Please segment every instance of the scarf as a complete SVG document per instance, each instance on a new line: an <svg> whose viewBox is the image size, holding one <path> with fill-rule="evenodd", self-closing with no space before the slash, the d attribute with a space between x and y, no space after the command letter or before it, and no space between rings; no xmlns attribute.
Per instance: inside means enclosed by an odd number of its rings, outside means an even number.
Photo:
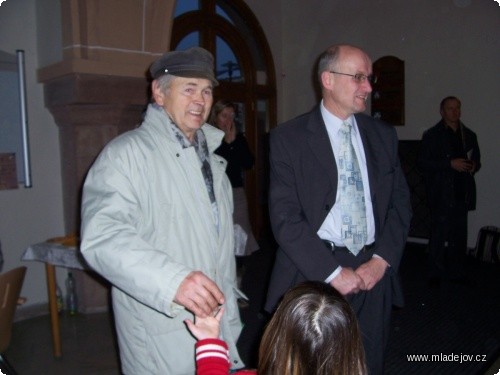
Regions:
<svg viewBox="0 0 500 375"><path fill-rule="evenodd" d="M183 149L190 147L194 147L201 163L201 170L211 203L217 230L219 229L219 215L213 184L213 176L210 165L210 157L206 138L202 129L198 129L195 134L194 138L192 142L185 136L175 123L169 115L169 117L171 124L171 129L174 135L181 145Z"/></svg>

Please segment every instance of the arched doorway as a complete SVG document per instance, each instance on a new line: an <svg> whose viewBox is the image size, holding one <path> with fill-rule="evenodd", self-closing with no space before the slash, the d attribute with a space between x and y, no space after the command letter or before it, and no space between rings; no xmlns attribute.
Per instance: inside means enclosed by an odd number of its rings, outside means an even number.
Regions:
<svg viewBox="0 0 500 375"><path fill-rule="evenodd" d="M258 21L245 3L239 0L183 0L177 2L172 31L171 50L182 49L194 46L204 47L214 55L217 78L220 84L215 91L215 100L226 99L233 101L239 106L239 130L244 132L256 160L255 166L245 174L245 189L249 205L250 216L255 236L259 238L270 232L267 203L268 179L269 172L268 163L268 138L269 130L276 125L276 86L274 65L269 46Z"/></svg>

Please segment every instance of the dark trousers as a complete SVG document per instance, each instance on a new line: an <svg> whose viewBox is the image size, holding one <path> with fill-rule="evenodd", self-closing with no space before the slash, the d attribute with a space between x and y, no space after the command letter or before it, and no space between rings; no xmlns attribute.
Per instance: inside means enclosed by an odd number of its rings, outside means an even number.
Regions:
<svg viewBox="0 0 500 375"><path fill-rule="evenodd" d="M452 279L464 276L464 271L467 243L467 222L468 210L463 206L459 206L437 211L431 213L431 230L429 244L429 276L432 278L443 278Z"/></svg>
<svg viewBox="0 0 500 375"><path fill-rule="evenodd" d="M346 297L357 316L363 342L368 370L370 375L382 375L384 371L384 366L385 350L389 336L392 305L392 289L391 270L389 269L375 287L369 291L361 291ZM369 252L365 254L359 254L355 258L351 253L342 253L336 254L337 259L343 267L350 267L355 269L367 261L372 257L373 252Z"/></svg>

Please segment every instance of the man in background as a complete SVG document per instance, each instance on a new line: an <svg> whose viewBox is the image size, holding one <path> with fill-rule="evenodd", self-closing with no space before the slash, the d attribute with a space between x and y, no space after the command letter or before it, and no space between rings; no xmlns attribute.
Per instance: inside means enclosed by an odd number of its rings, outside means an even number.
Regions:
<svg viewBox="0 0 500 375"><path fill-rule="evenodd" d="M428 205L431 213L431 224L429 246L429 281L431 286L438 286L442 279L462 280L464 276L464 264L467 246L467 228L468 211L476 209L476 189L474 176L481 166L479 149L476 134L460 121L461 113L461 102L457 97L449 96L441 101L440 108L441 120L434 126L426 131L423 136L418 162L419 167L423 171L425 179Z"/></svg>

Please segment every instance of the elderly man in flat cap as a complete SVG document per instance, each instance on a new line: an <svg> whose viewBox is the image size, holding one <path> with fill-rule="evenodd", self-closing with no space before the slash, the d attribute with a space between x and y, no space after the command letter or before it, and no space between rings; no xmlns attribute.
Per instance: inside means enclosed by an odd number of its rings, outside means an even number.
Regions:
<svg viewBox="0 0 500 375"><path fill-rule="evenodd" d="M231 185L225 173L226 161L214 153L224 136L223 132L206 123L213 101L213 87L218 84L213 74L213 57L207 50L197 47L182 51L168 52L151 65L153 103L149 105L141 126L114 139L103 150L91 168L84 184L82 206L81 251L88 263L112 284L112 299L123 374L195 374L194 338L187 331L183 320L193 319L193 315L204 317L216 313L222 304L225 308L221 333L229 346L232 368L244 367L236 348L236 341L241 330L241 323L236 301L236 282L232 212L233 208Z"/></svg>

